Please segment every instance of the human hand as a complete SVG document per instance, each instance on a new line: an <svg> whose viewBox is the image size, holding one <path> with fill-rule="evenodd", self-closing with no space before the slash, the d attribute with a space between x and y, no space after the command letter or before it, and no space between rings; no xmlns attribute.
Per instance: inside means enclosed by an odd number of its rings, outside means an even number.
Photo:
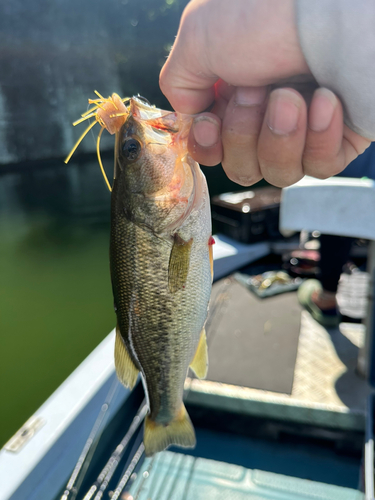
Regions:
<svg viewBox="0 0 375 500"><path fill-rule="evenodd" d="M330 90L321 88L309 93L311 102L308 107L301 93L292 88L273 88L300 74L310 90L314 85L314 80L305 61L299 42L294 17L293 0L284 0L192 0L184 11L175 44L160 76L160 87L177 112L196 114L214 102L214 106L210 113L202 113L195 118L189 138L189 150L194 159L205 165L215 165L221 161L229 178L242 185L248 186L264 178L272 184L281 187L295 183L306 174L320 178L326 178L339 172L369 146L370 140L363 138L344 125L342 104Z"/></svg>

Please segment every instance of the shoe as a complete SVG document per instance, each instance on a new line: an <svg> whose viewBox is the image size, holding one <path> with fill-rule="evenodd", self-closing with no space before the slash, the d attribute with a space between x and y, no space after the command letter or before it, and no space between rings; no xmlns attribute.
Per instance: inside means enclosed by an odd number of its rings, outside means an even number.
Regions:
<svg viewBox="0 0 375 500"><path fill-rule="evenodd" d="M301 284L298 290L298 299L300 303L311 315L318 323L327 328L333 328L338 326L340 322L340 315L336 307L331 309L323 310L321 309L313 302L312 297L314 293L322 290L322 285L318 280L310 279Z"/></svg>

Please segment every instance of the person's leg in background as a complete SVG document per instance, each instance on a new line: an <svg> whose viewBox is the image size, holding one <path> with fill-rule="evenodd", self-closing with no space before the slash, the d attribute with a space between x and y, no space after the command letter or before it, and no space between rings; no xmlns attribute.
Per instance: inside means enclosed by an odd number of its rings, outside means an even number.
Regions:
<svg viewBox="0 0 375 500"><path fill-rule="evenodd" d="M337 307L336 296L339 281L343 266L348 261L353 238L330 235L321 235L320 240L320 273L319 280L308 280L301 285L298 294L299 301L310 313L314 319L324 326L329 327L338 326L340 317Z"/></svg>

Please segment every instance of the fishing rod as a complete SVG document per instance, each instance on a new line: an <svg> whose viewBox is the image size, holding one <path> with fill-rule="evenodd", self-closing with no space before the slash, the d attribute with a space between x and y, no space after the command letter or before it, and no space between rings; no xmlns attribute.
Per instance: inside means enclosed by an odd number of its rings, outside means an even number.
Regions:
<svg viewBox="0 0 375 500"><path fill-rule="evenodd" d="M61 498L61 500L74 500L76 497L84 477L93 457L95 450L104 428L104 424L111 404L115 394L119 386L119 382L115 376L107 395L94 424L87 440L78 459Z"/></svg>
<svg viewBox="0 0 375 500"><path fill-rule="evenodd" d="M94 483L86 494L83 500L91 500L95 494L94 500L99 500L103 497L104 493L124 454L128 446L130 441L143 421L148 411L148 405L146 404L146 400L143 400L133 420L123 438L115 449Z"/></svg>
<svg viewBox="0 0 375 500"><path fill-rule="evenodd" d="M144 453L144 446L143 441L141 441L129 464L126 468L119 482L111 496L111 500L118 500L123 491L127 484ZM138 444L136 443L133 448Z"/></svg>

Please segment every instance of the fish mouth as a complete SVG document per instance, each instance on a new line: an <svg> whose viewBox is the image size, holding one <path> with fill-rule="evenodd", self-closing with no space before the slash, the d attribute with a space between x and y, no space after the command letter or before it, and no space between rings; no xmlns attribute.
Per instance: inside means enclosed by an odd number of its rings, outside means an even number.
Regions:
<svg viewBox="0 0 375 500"><path fill-rule="evenodd" d="M98 99L89 99L90 109L84 112L79 119L74 122L74 126L92 118L93 120L81 135L64 161L67 164L81 142L88 133L97 123L101 126L96 143L96 148L99 166L110 193L112 188L107 176L101 159L100 148L101 135L104 130L115 136L114 180L118 177L119 171L122 167L118 159L124 135L130 137L138 130L138 135L142 136L141 144L143 149L153 145L155 149L154 154L158 155L163 153L162 148L171 146L180 158L184 148L186 149L187 141L192 119L191 115L186 115L157 108L146 99L138 94L137 96L121 98L118 94L114 93L106 99L99 92L94 91ZM134 125L133 130L129 127L129 123ZM126 135L123 130L127 130Z"/></svg>

